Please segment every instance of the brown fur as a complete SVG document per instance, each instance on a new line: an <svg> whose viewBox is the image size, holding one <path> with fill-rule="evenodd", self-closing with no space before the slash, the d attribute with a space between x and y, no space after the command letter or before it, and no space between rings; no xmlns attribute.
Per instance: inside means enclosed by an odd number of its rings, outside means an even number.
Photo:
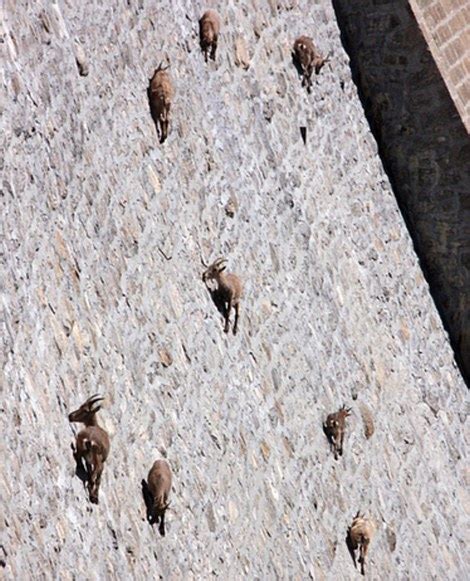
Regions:
<svg viewBox="0 0 470 581"><path fill-rule="evenodd" d="M210 52L210 58L215 61L216 50L217 50L218 37L220 30L220 18L216 11L212 10L208 10L203 15L199 21L200 44L206 63L208 62L209 54Z"/></svg>
<svg viewBox="0 0 470 581"><path fill-rule="evenodd" d="M324 424L324 430L330 443L331 447L334 452L335 459L338 459L338 455L342 455L343 451L343 445L345 429L345 420L350 414L351 410L343 405L338 412L332 413L328 415L325 423Z"/></svg>
<svg viewBox="0 0 470 581"><path fill-rule="evenodd" d="M160 143L162 143L167 139L169 131L169 126L171 115L171 106L175 93L172 81L170 75L166 70L168 66L164 69L161 64L155 70L153 77L151 77L148 93L149 101L151 112L157 131L160 135Z"/></svg>
<svg viewBox="0 0 470 581"><path fill-rule="evenodd" d="M239 315L239 304L243 289L241 281L237 275L230 273L224 273L226 259L220 258L210 265L203 274L203 281L207 284L207 280L214 280L217 285L217 289L211 292L213 298L216 303L220 302L222 306L223 314L225 322L224 332L228 333L230 324L229 318L232 308L235 310L235 317L233 329L233 333L236 334L237 330Z"/></svg>
<svg viewBox="0 0 470 581"><path fill-rule="evenodd" d="M359 549L359 557L358 561L361 565L361 574L365 575L365 562L369 546L375 531L374 523L369 519L365 517L358 512L354 518L351 525L348 530L348 536L350 545L353 553L354 562L356 566L355 552Z"/></svg>
<svg viewBox="0 0 470 581"><path fill-rule="evenodd" d="M169 505L169 498L172 482L172 473L169 464L164 460L157 460L154 463L147 477L147 486L152 498L152 513L151 518L152 524L160 522L159 529L163 537L165 534L165 530L164 521L165 513Z"/></svg>
<svg viewBox="0 0 470 581"><path fill-rule="evenodd" d="M69 414L69 421L84 423L86 427L79 432L76 438L76 444L74 456L78 466L82 466L82 458L85 462L87 473L87 483L89 494L89 498L92 503L98 504L98 500L99 490L104 463L109 454L110 446L110 442L107 432L98 425L96 417L96 413L101 409L101 405L95 406L95 404L104 398L96 395L89 398L80 408Z"/></svg>
<svg viewBox="0 0 470 581"><path fill-rule="evenodd" d="M314 70L317 75L328 60L328 57L324 58L317 50L313 41L310 37L305 36L301 36L294 41L293 52L293 57L295 62L302 72L302 86L307 88L308 93L311 91L312 82L311 78Z"/></svg>

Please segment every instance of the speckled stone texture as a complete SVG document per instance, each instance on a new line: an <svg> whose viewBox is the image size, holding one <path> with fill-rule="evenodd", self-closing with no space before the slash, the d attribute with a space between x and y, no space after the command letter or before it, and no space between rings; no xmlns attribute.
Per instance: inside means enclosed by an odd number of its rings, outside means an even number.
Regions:
<svg viewBox="0 0 470 581"><path fill-rule="evenodd" d="M18 580L40 579L359 579L345 542L347 528L359 508L375 519L378 531L369 551L368 579L464 579L466 566L465 413L466 391L382 166L354 86L331 5L326 1L230 1L216 5L190 1L28 2L3 1L1 155L2 166L1 411L2 433L0 577ZM112 436L111 453L104 470L98 506L91 505L75 470L70 446L77 428L66 415L96 391L108 398L99 420ZM206 260L224 254L245 283L238 336L223 334L223 322L202 282L201 254ZM146 522L140 483L156 458L165 456L172 465L174 483L165 539ZM159 145L145 93L155 66L168 55L176 90L171 131L167 143ZM325 53L332 51L332 60L315 79L311 96L303 90L289 54L294 38L309 33ZM198 18L209 5L219 9L223 22L216 63L205 64L198 45ZM344 403L352 408L342 459L334 461L321 426L326 416ZM307 144L302 143L300 127L307 127Z"/></svg>

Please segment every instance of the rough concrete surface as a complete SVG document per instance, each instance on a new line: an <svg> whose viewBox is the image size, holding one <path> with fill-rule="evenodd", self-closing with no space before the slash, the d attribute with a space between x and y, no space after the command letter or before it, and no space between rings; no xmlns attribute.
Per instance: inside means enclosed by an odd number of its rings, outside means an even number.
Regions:
<svg viewBox="0 0 470 581"><path fill-rule="evenodd" d="M6 579L278 579L359 579L345 543L346 529L359 508L377 522L377 534L369 549L368 579L460 579L465 578L468 493L465 488L465 389L383 169L354 86L330 2L256 0L206 4L189 1L29 2L3 1L1 130L2 190L2 365L1 576ZM111 436L111 454L104 469L99 506L91 505L75 472L70 446L76 431L66 415L96 391L108 398L100 420ZM245 283L238 336L224 334L221 319L201 281L201 252L206 260L224 254ZM175 476L165 539L147 524L140 484L156 457L167 456ZM164 145L158 144L147 101L148 78L167 54L176 88L171 134ZM311 33L321 50L334 54L307 96L289 57L293 39L300 33ZM197 20L208 4L220 10L223 24L216 63L205 65L197 43ZM343 457L335 462L322 429L323 420L344 403L352 407ZM251 66L235 66L237 45ZM299 126L307 126L307 145L302 144ZM225 212L230 199L233 218Z"/></svg>

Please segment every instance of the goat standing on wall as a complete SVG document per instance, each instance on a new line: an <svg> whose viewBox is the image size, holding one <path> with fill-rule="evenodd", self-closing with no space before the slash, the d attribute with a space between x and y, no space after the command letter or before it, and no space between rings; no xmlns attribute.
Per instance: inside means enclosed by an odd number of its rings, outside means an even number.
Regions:
<svg viewBox="0 0 470 581"><path fill-rule="evenodd" d="M225 321L224 332L228 334L230 323L230 315L232 308L235 310L235 318L233 328L233 333L236 334L237 330L239 315L239 304L243 289L242 284L238 276L232 273L225 273L227 259L219 258L205 269L202 277L210 293L215 304L223 316ZM208 281L214 281L216 286L213 288L209 288Z"/></svg>
<svg viewBox="0 0 470 581"><path fill-rule="evenodd" d="M308 92L311 93L312 82L311 78L314 70L317 75L329 59L329 55L325 58L318 52L312 39L307 36L301 36L294 41L294 43L292 55L294 63L298 69L302 76L302 87L306 87Z"/></svg>
<svg viewBox="0 0 470 581"><path fill-rule="evenodd" d="M167 461L163 460L156 460L148 474L147 481L142 480L142 486L144 498L147 508L147 517L150 524L159 523L159 531L162 536L165 536L165 525L164 523L165 513L170 504L169 499L172 483L172 474L171 469Z"/></svg>
<svg viewBox="0 0 470 581"><path fill-rule="evenodd" d="M209 53L210 51L210 58L215 61L218 40L218 36L220 31L220 19L216 11L212 10L208 10L203 15L199 21L200 44L206 63L208 62Z"/></svg>
<svg viewBox="0 0 470 581"><path fill-rule="evenodd" d="M74 451L74 455L77 465L77 469L82 468L82 458L85 462L87 475L87 483L89 494L89 498L92 503L98 504L98 497L101 478L104 463L108 456L110 448L110 442L107 432L99 426L96 417L96 413L101 409L101 405L96 406L96 404L105 398L95 395L91 397L75 411L69 414L69 422L79 422L85 424L85 428L80 431L76 438L76 445Z"/></svg>
<svg viewBox="0 0 470 581"><path fill-rule="evenodd" d="M375 526L373 522L358 511L352 522L352 523L348 530L347 543L356 567L356 560L355 553L359 548L359 556L358 561L361 565L361 574L365 575L365 562L369 546L375 531Z"/></svg>
<svg viewBox="0 0 470 581"><path fill-rule="evenodd" d="M164 69L161 63L155 70L148 89L148 95L151 113L155 125L160 137L160 143L163 143L168 137L170 118L171 106L175 91L169 74L167 71L169 64Z"/></svg>
<svg viewBox="0 0 470 581"><path fill-rule="evenodd" d="M337 461L338 455L342 455L343 451L343 445L346 423L346 418L350 415L351 409L347 408L343 405L338 412L332 413L328 415L326 421L323 425L324 432L329 440L331 448L334 452L334 456Z"/></svg>

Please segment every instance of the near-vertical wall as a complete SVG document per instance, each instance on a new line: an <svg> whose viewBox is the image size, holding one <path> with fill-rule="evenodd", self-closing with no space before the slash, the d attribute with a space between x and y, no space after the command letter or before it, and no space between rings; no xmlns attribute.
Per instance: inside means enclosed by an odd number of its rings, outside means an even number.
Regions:
<svg viewBox="0 0 470 581"><path fill-rule="evenodd" d="M7 580L113 581L117 580L286 579L324 581L335 579L465 579L467 571L468 474L465 403L469 397L422 273L359 99L330 0L110 0L103 2L4 0L0 9L1 32L0 121L0 455L0 578ZM90 504L70 450L78 427L69 423L68 414L95 392L106 398L98 420L111 436L111 451L102 476L99 505ZM223 255L245 284L238 335L224 334L221 318L202 281L201 253L207 261ZM141 483L160 456L170 461L174 477L164 539L147 522ZM176 91L169 140L159 145L146 96L151 74L168 55ZM315 78L311 95L302 88L290 54L295 37L308 33L331 60ZM366 578L356 568L344 539L358 509L368 514L378 527L368 553ZM216 62L205 63L198 43L198 19L209 6L219 11L222 23ZM344 404L350 408L342 458L334 459L322 429L324 420Z"/></svg>
<svg viewBox="0 0 470 581"><path fill-rule="evenodd" d="M344 42L350 55L356 82L359 88L368 119L379 145L379 150L410 231L434 298L448 332L464 377L468 384L470 377L470 172L470 142L465 125L468 121L466 55L464 48L466 9L458 2L452 3L453 13L446 12L444 2L432 2L397 0L385 3L373 0L352 4L343 0L334 1Z"/></svg>

